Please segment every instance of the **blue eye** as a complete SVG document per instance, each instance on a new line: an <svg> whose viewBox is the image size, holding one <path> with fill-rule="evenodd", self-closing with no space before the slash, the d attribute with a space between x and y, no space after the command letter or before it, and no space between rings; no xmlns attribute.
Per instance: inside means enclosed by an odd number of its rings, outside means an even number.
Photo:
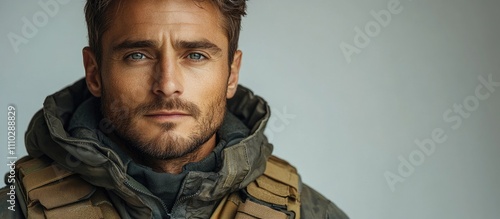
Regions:
<svg viewBox="0 0 500 219"><path fill-rule="evenodd" d="M193 60L198 61L202 60L206 58L205 56L199 53L190 53L188 56L188 58Z"/></svg>
<svg viewBox="0 0 500 219"><path fill-rule="evenodd" d="M144 54L140 53L133 53L129 55L126 58L134 60L139 60L144 59L147 57Z"/></svg>

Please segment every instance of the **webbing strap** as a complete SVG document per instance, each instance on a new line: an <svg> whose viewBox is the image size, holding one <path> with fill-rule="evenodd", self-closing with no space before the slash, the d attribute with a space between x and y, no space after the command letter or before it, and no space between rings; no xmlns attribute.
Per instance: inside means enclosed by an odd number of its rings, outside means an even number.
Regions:
<svg viewBox="0 0 500 219"><path fill-rule="evenodd" d="M287 198L285 197L275 195L267 190L265 189L260 188L254 181L247 186L247 189L248 193L257 199L260 200L270 203L276 204L277 205L286 206L287 202Z"/></svg>
<svg viewBox="0 0 500 219"><path fill-rule="evenodd" d="M103 216L103 218L108 219L119 219L120 217L118 213L102 189L97 189L91 198L91 201L94 206L99 207Z"/></svg>
<svg viewBox="0 0 500 219"><path fill-rule="evenodd" d="M95 219L103 219L104 217L102 213L100 208L93 206L90 200L85 200L79 202L64 206L48 210L45 210L45 216L48 218L63 218L82 219L86 219L90 218Z"/></svg>
<svg viewBox="0 0 500 219"><path fill-rule="evenodd" d="M46 219L44 211L43 206L42 206L38 203L37 202L36 206L32 206L27 209L27 218L30 219Z"/></svg>
<svg viewBox="0 0 500 219"><path fill-rule="evenodd" d="M298 190L298 186L299 178L296 169L285 161L278 158L274 156L271 156L268 161L267 164L266 169L264 174L267 176L287 185L288 185Z"/></svg>
<svg viewBox="0 0 500 219"><path fill-rule="evenodd" d="M260 219L264 218L281 219L287 219L288 217L285 213L278 211L266 206L259 204L247 199L244 204L240 205L238 208L237 213L235 219Z"/></svg>
<svg viewBox="0 0 500 219"><path fill-rule="evenodd" d="M266 169L263 175L259 176L255 181L250 183L241 193L243 200L240 197L239 193L237 192L225 197L217 207L210 219L227 219L229 218L244 219L300 219L300 192L298 191L299 177L295 168L286 162L273 156L267 161Z"/></svg>
<svg viewBox="0 0 500 219"><path fill-rule="evenodd" d="M21 158L16 164L17 172L16 181L23 183L18 185L26 204L26 208L22 207L24 213L27 218L32 219L69 218L86 218L95 219L110 218L114 219L120 217L105 193L104 189L93 186L75 174L53 163L47 158L29 158Z"/></svg>
<svg viewBox="0 0 500 219"><path fill-rule="evenodd" d="M287 162L274 156L271 156L266 165L266 169L263 175L256 179L256 181L251 183L246 187L249 194L260 200L277 205L285 206L287 211L294 212L296 219L300 218L300 192L298 191L299 177L295 168Z"/></svg>
<svg viewBox="0 0 500 219"><path fill-rule="evenodd" d="M25 189L28 193L34 189L47 184L60 180L73 174L73 173L65 169L58 167L54 164L42 168L38 170L30 172L24 176L23 180L23 184Z"/></svg>
<svg viewBox="0 0 500 219"><path fill-rule="evenodd" d="M64 180L41 187L33 190L28 193L31 200L33 202L39 201L45 208L50 209L56 208L67 204L74 203L89 197L95 192L96 188L85 181L80 179L75 176L70 176Z"/></svg>
<svg viewBox="0 0 500 219"><path fill-rule="evenodd" d="M237 193L232 193L231 195L227 196L225 196L216 209L212 214L211 218L209 219L227 219L234 218L236 214L238 207L242 202L240 198Z"/></svg>
<svg viewBox="0 0 500 219"><path fill-rule="evenodd" d="M16 162L16 168L17 168L21 178L24 178L24 176L32 172L40 169L49 165L49 161L48 163L45 159L31 159L30 157L26 156Z"/></svg>
<svg viewBox="0 0 500 219"><path fill-rule="evenodd" d="M256 179L256 184L257 182L258 186L274 194L279 196L286 197L292 195L290 190L290 186L276 181L272 179L265 175L262 175L262 176Z"/></svg>

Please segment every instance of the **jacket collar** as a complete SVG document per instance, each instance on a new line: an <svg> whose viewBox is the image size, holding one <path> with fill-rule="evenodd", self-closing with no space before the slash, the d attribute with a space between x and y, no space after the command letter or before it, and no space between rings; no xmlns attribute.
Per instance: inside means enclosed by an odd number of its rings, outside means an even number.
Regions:
<svg viewBox="0 0 500 219"><path fill-rule="evenodd" d="M34 157L46 155L62 166L79 174L84 179L92 184L113 190L119 196L127 199L129 206L133 206L136 215L150 212L151 208L146 206L131 189L123 184L130 180L125 171L125 166L119 156L112 150L104 146L99 142L94 130L87 130L88 136L71 136L66 129L75 111L81 103L92 97L86 86L85 79L81 79L74 84L46 98L43 109L35 114L26 133L26 147L29 154ZM273 147L264 135L264 130L270 115L270 108L263 99L255 95L248 89L240 85L234 97L227 102L228 109L250 129L250 135L239 143L223 150L223 163L221 168L217 173L195 172L190 172L184 181L178 198L189 197L204 201L211 201L220 199L228 193L245 187L264 172L266 160L271 154Z"/></svg>

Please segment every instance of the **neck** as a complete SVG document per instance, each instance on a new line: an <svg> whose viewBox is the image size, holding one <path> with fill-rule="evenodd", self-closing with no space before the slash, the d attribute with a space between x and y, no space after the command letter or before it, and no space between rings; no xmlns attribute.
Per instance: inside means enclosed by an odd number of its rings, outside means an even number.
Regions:
<svg viewBox="0 0 500 219"><path fill-rule="evenodd" d="M178 174L182 172L182 169L186 164L200 161L209 155L213 150L216 144L216 135L214 134L211 138L194 151L183 156L178 158L174 158L166 160L160 159L148 158L150 159L143 160L143 164L150 167L157 172L164 172L172 174Z"/></svg>
<svg viewBox="0 0 500 219"><path fill-rule="evenodd" d="M216 134L213 135L209 140L204 143L194 151L187 154L181 157L169 159L158 159L133 152L129 148L125 146L124 142L118 137L114 134L110 134L110 138L119 145L122 150L123 150L136 162L149 167L156 172L163 172L173 174L178 174L182 172L182 169L186 164L200 161L206 157L212 152L215 147L216 143Z"/></svg>

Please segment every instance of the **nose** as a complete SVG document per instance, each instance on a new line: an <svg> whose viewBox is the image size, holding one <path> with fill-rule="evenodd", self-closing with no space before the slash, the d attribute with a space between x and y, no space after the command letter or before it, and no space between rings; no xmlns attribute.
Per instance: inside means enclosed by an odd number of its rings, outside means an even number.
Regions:
<svg viewBox="0 0 500 219"><path fill-rule="evenodd" d="M153 85L152 89L154 94L161 96L168 97L174 96L182 94L183 90L183 79L182 74L179 70L174 59L166 57L160 58L155 67L155 71L153 75Z"/></svg>

